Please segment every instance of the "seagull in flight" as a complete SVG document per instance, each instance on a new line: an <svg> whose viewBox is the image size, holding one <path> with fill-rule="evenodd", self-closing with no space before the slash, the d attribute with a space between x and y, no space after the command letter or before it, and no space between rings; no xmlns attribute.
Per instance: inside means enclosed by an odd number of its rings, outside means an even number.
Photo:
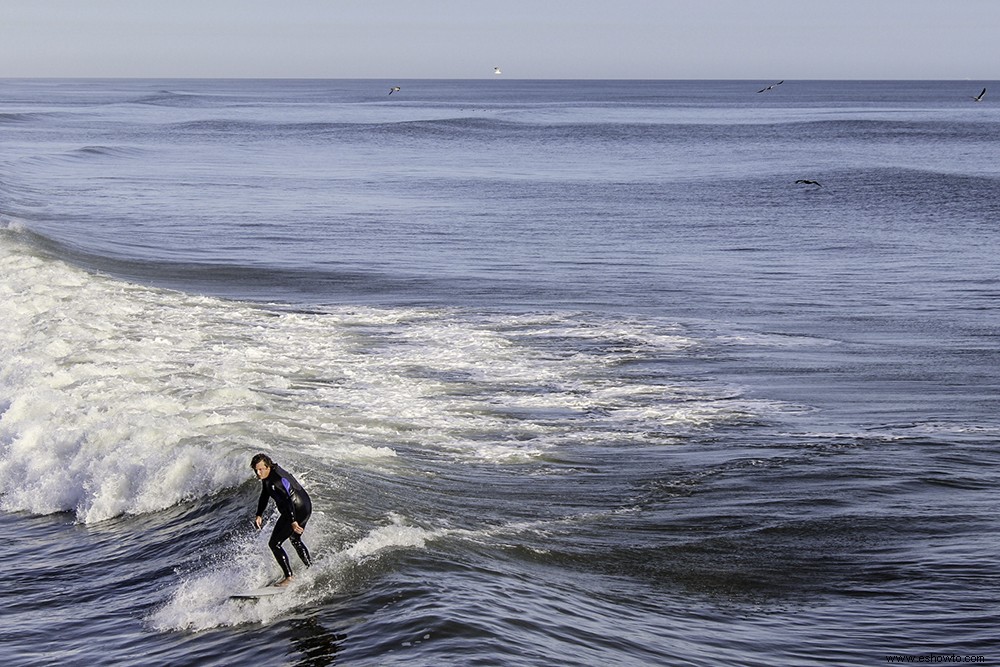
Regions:
<svg viewBox="0 0 1000 667"><path fill-rule="evenodd" d="M819 182L815 180L805 179L799 179L794 182L797 184L813 185L817 187L823 187Z"/></svg>
<svg viewBox="0 0 1000 667"><path fill-rule="evenodd" d="M771 90L777 86L783 83L783 80L782 80L778 82L770 85L756 92L761 93L766 92Z"/></svg>
<svg viewBox="0 0 1000 667"><path fill-rule="evenodd" d="M501 75L502 73L501 68L499 67L494 67L494 71L493 69L495 75Z"/></svg>
<svg viewBox="0 0 1000 667"><path fill-rule="evenodd" d="M400 91L400 87L398 86L393 86L395 87L391 87L388 94L390 95L394 92L396 92Z"/></svg>
<svg viewBox="0 0 1000 667"><path fill-rule="evenodd" d="M977 102L981 102L986 94L986 90L985 86L978 96L972 96L972 99Z"/></svg>

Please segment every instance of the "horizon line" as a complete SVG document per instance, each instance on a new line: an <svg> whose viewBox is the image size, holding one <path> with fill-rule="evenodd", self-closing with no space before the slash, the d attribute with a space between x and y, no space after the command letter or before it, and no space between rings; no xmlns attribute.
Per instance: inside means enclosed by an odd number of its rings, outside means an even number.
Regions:
<svg viewBox="0 0 1000 667"><path fill-rule="evenodd" d="M771 81L782 77L679 77L659 78L637 77L514 77L478 76L474 77L456 76L419 77L357 76L273 76L239 75L210 76L200 75L156 75L152 76L128 75L0 75L0 80L217 80L249 80L322 81L467 81L490 80L498 82L502 80L517 81L719 81ZM855 82L868 81L876 82L885 81L934 81L947 82L998 81L995 79L985 79L968 77L956 78L877 77L847 78L840 77L790 78L785 77L786 82L805 81Z"/></svg>

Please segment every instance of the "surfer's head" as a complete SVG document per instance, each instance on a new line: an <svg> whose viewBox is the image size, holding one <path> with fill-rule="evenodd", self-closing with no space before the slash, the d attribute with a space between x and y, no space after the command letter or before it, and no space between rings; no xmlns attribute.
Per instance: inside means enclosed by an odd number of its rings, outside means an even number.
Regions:
<svg viewBox="0 0 1000 667"><path fill-rule="evenodd" d="M258 478L262 480L268 477L272 468L274 467L274 463L267 454L260 453L252 457L251 466L254 470Z"/></svg>

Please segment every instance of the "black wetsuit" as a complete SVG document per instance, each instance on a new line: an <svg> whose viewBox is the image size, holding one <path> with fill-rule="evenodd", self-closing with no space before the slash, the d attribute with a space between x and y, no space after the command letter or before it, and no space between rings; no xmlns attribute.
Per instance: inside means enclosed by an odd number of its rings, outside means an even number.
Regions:
<svg viewBox="0 0 1000 667"><path fill-rule="evenodd" d="M274 499L280 515L271 535L268 545L286 577L293 576L287 555L281 545L286 539L290 540L299 557L307 567L311 564L310 554L299 536L292 528L292 523L296 522L304 528L311 513L311 501L305 490L290 473L275 465L271 469L267 478L261 480L262 488L257 509L257 516L263 516L269 497Z"/></svg>

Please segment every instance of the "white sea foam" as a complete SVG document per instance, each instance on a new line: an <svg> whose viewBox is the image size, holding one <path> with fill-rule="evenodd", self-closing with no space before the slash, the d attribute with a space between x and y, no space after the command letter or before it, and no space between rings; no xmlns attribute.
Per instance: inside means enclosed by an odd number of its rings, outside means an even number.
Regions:
<svg viewBox="0 0 1000 667"><path fill-rule="evenodd" d="M296 575L293 585L285 593L250 602L230 599L231 595L260 587L274 579L277 569L267 551L266 543L269 527L248 538L241 538L229 545L226 559L216 567L200 571L181 580L166 602L151 614L147 621L156 630L203 630L215 627L267 622L307 603L315 602L338 592L351 577L351 572L366 563L393 551L423 549L432 541L446 537L453 532L446 529L429 529L411 525L400 515L390 513L384 525L376 526L360 538L317 558L310 569L304 569L295 562L295 555L290 553ZM316 542L331 542L334 538L320 515L310 525L310 542L315 550Z"/></svg>
<svg viewBox="0 0 1000 667"><path fill-rule="evenodd" d="M259 449L273 450L280 461L307 455L316 464L402 465L397 455L401 448L431 449L461 459L520 462L575 441L636 439L685 428L703 428L782 408L743 400L729 388L624 375L617 370L634 362L665 361L699 344L675 325L649 321L621 321L572 313L472 315L456 311L346 307L300 312L142 287L91 274L34 253L9 230L0 240L0 395L0 476L16 480L0 500L4 509L43 513L69 511L85 522L159 510L185 500L215 494L246 479L246 454Z"/></svg>

